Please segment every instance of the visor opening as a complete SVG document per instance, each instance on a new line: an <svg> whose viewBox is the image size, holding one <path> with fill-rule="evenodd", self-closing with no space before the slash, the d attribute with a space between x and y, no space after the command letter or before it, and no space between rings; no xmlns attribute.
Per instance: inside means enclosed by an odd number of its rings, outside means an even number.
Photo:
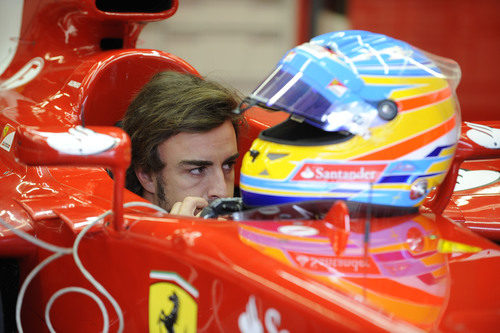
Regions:
<svg viewBox="0 0 500 333"><path fill-rule="evenodd" d="M289 118L287 120L277 125L265 130L260 133L259 138L268 141L283 144L301 146L313 146L333 144L346 141L353 137L354 135L346 131L328 132L305 122L300 123Z"/></svg>

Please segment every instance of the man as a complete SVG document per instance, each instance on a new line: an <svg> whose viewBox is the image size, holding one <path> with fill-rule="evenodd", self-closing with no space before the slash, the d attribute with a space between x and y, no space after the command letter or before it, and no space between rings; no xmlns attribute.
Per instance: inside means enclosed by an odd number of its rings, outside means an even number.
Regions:
<svg viewBox="0 0 500 333"><path fill-rule="evenodd" d="M153 77L143 88L129 106L123 121L123 128L129 134L132 144L132 162L127 174L127 188L174 214L193 216L198 215L204 207L217 198L232 197L234 189L234 165L238 157L237 144L237 131L242 117L233 112L239 101L234 93L216 83L186 73L170 72L161 72Z"/></svg>

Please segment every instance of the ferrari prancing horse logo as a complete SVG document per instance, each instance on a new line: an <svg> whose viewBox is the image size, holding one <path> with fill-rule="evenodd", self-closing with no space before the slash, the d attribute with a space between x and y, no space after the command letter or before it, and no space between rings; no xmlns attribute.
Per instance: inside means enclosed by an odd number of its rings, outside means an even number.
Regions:
<svg viewBox="0 0 500 333"><path fill-rule="evenodd" d="M164 332L168 333L179 332L196 332L197 326L197 304L194 298L197 294L196 289L189 285L188 292L181 286L188 283L173 272L164 272L152 271L149 276L155 279L171 281L172 282L157 282L150 285L149 298L149 332ZM190 293L193 289L195 296Z"/></svg>
<svg viewBox="0 0 500 333"><path fill-rule="evenodd" d="M10 151L13 141L15 134L15 129L12 125L6 124L3 129L1 134L0 141L0 147L7 151Z"/></svg>

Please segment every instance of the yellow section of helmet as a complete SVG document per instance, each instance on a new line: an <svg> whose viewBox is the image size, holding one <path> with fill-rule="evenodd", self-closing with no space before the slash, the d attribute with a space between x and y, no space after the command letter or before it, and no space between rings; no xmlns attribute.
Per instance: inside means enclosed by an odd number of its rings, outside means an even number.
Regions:
<svg viewBox="0 0 500 333"><path fill-rule="evenodd" d="M412 97L431 92L440 90L444 88L448 87L448 83L444 78L438 77L409 77L373 76L361 76L362 80L368 85L411 85L407 88L399 89L393 91L388 98L390 99L397 100Z"/></svg>
<svg viewBox="0 0 500 333"><path fill-rule="evenodd" d="M281 180L285 179L297 165L300 162L307 159L312 160L324 161L333 160L345 160L350 158L352 149L366 141L360 137L356 136L347 141L333 145L305 146L287 145L263 140L259 138L254 141L250 149L259 153L255 158L251 156L249 152L246 153L243 160L241 172L245 175L268 179ZM276 158L271 158L276 155L281 155L284 157Z"/></svg>

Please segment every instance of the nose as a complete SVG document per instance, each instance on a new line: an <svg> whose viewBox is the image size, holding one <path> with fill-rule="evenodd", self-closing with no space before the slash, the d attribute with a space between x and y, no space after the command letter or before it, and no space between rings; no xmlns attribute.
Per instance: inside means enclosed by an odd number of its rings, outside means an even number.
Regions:
<svg viewBox="0 0 500 333"><path fill-rule="evenodd" d="M209 202L219 198L225 198L230 196L229 189L231 185L230 182L231 181L224 172L223 170L219 169L217 171L216 169L208 180L209 184L208 185L208 200Z"/></svg>

